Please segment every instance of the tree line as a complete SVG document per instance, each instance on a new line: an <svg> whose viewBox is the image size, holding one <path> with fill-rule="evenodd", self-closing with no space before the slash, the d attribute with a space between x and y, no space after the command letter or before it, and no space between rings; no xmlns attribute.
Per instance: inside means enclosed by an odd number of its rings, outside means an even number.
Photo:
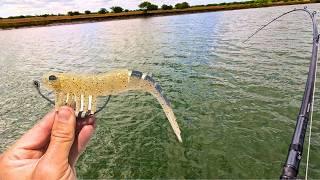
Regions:
<svg viewBox="0 0 320 180"><path fill-rule="evenodd" d="M96 12L91 12L90 10L86 10L82 13L78 11L70 11L65 14L60 14L62 13L56 14L49 14L37 15L33 16L29 15L11 16L7 18L11 19L22 18L35 17L39 17L58 16L66 16L64 15L73 16L80 15L87 14L85 15L92 14L98 14L117 13L133 11L144 11L157 10L161 8L157 7L159 6L146 1L138 5L138 7L141 9L131 10L125 9L119 6L114 6L110 8L110 11L109 11L105 8L101 8ZM178 9L183 9L188 8L191 6L186 2L181 2L183 3L177 3L174 7L171 5L162 4L161 9L165 10ZM0 18L1 20L1 16Z"/></svg>
<svg viewBox="0 0 320 180"><path fill-rule="evenodd" d="M145 1L138 5L139 9L133 10L123 9L122 7L118 6L114 6L110 8L110 12L105 8L100 8L99 11L95 12L91 12L90 10L87 10L82 13L78 11L70 11L66 13L68 14L46 14L33 16L29 15L25 16L24 15L16 16L11 16L7 18L11 19L20 18L34 17L38 17L59 16L66 16L64 15L73 16L85 14L87 15L90 14L98 14L117 13L133 11L144 11L144 12L161 9L162 10L183 9L195 7L216 6L221 6L238 5L245 4L254 7L258 7L277 2L281 2L304 1L302 0L249 0L251 1L233 2L228 3L222 2L224 3L219 3L203 5L198 5L190 6L188 2L184 2L175 4L174 6L170 5L164 4L159 8L158 5L150 3L151 2ZM320 2L320 0L311 0L311 2ZM0 19L2 19L1 16Z"/></svg>

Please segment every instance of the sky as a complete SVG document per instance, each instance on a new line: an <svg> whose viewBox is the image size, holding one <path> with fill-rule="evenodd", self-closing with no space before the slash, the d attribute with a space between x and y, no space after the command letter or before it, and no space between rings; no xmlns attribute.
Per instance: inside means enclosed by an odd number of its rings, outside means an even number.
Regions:
<svg viewBox="0 0 320 180"><path fill-rule="evenodd" d="M108 9L113 6L120 6L126 9L131 9L129 10L137 9L139 4L146 0L0 0L0 17L16 16L21 15L31 15L52 14L56 14L60 13L65 14L69 11L77 11L82 12L88 10L95 12L102 8ZM192 5L199 5L203 4L216 3L238 1L242 0L149 0L149 2L156 4L160 6L163 4L174 5L177 3L185 1Z"/></svg>

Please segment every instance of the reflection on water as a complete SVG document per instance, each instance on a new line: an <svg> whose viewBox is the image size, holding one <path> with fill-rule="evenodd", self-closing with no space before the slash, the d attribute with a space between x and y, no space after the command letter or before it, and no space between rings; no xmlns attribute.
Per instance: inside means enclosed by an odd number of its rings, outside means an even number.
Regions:
<svg viewBox="0 0 320 180"><path fill-rule="evenodd" d="M107 109L98 115L98 125L96 133L85 153L81 156L77 169L79 178L262 178L278 178L287 152L303 92L311 50L311 24L307 16L300 13L288 16L270 26L245 44L241 42L256 29L273 17L298 6L293 6L206 13L134 19L82 24L53 26L0 31L0 91L0 150L2 151L18 138L48 111L52 108L47 102L38 96L32 85L32 79L39 79L44 72L52 71L98 73L117 68L130 68L152 73L160 83L170 99L182 130L183 144L178 143L160 106L150 94L132 92L113 97ZM316 93L313 133L312 139L309 177L320 178L320 128L318 107L320 94ZM301 166L300 175L304 175L305 157ZM320 5L308 5L313 9L318 9Z"/></svg>

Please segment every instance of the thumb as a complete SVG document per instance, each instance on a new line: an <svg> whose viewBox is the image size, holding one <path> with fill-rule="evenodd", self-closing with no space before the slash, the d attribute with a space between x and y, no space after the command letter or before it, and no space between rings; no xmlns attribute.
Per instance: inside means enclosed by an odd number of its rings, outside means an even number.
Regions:
<svg viewBox="0 0 320 180"><path fill-rule="evenodd" d="M50 143L47 150L46 155L45 155L47 160L48 159L53 163L69 162L68 161L68 159L69 153L73 143L75 135L75 131L76 119L74 114L74 110L72 108L64 106L64 107L59 108L57 112L56 113L51 133L51 136Z"/></svg>

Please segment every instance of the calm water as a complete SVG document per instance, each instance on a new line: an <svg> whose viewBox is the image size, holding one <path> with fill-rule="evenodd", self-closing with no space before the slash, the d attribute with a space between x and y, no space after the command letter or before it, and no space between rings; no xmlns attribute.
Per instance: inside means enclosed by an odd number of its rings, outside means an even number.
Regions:
<svg viewBox="0 0 320 180"><path fill-rule="evenodd" d="M182 131L183 144L178 143L157 101L149 94L138 92L132 92L113 97L107 109L98 115L97 130L85 153L81 156L77 169L79 178L263 178L278 178L287 152L304 88L311 49L311 23L307 16L300 12L286 17L273 24L246 44L241 42L256 29L273 17L300 5L280 7L158 17L80 24L30 28L0 31L0 151L4 150L52 108L46 101L39 97L32 85L32 80L39 79L44 72L52 71L97 73L119 68L129 68L153 73L154 78L160 83L171 101ZM320 178L320 93L316 93L315 100L314 126L312 139L309 178ZM299 175L305 175L305 155ZM311 9L318 10L320 5L309 5Z"/></svg>

